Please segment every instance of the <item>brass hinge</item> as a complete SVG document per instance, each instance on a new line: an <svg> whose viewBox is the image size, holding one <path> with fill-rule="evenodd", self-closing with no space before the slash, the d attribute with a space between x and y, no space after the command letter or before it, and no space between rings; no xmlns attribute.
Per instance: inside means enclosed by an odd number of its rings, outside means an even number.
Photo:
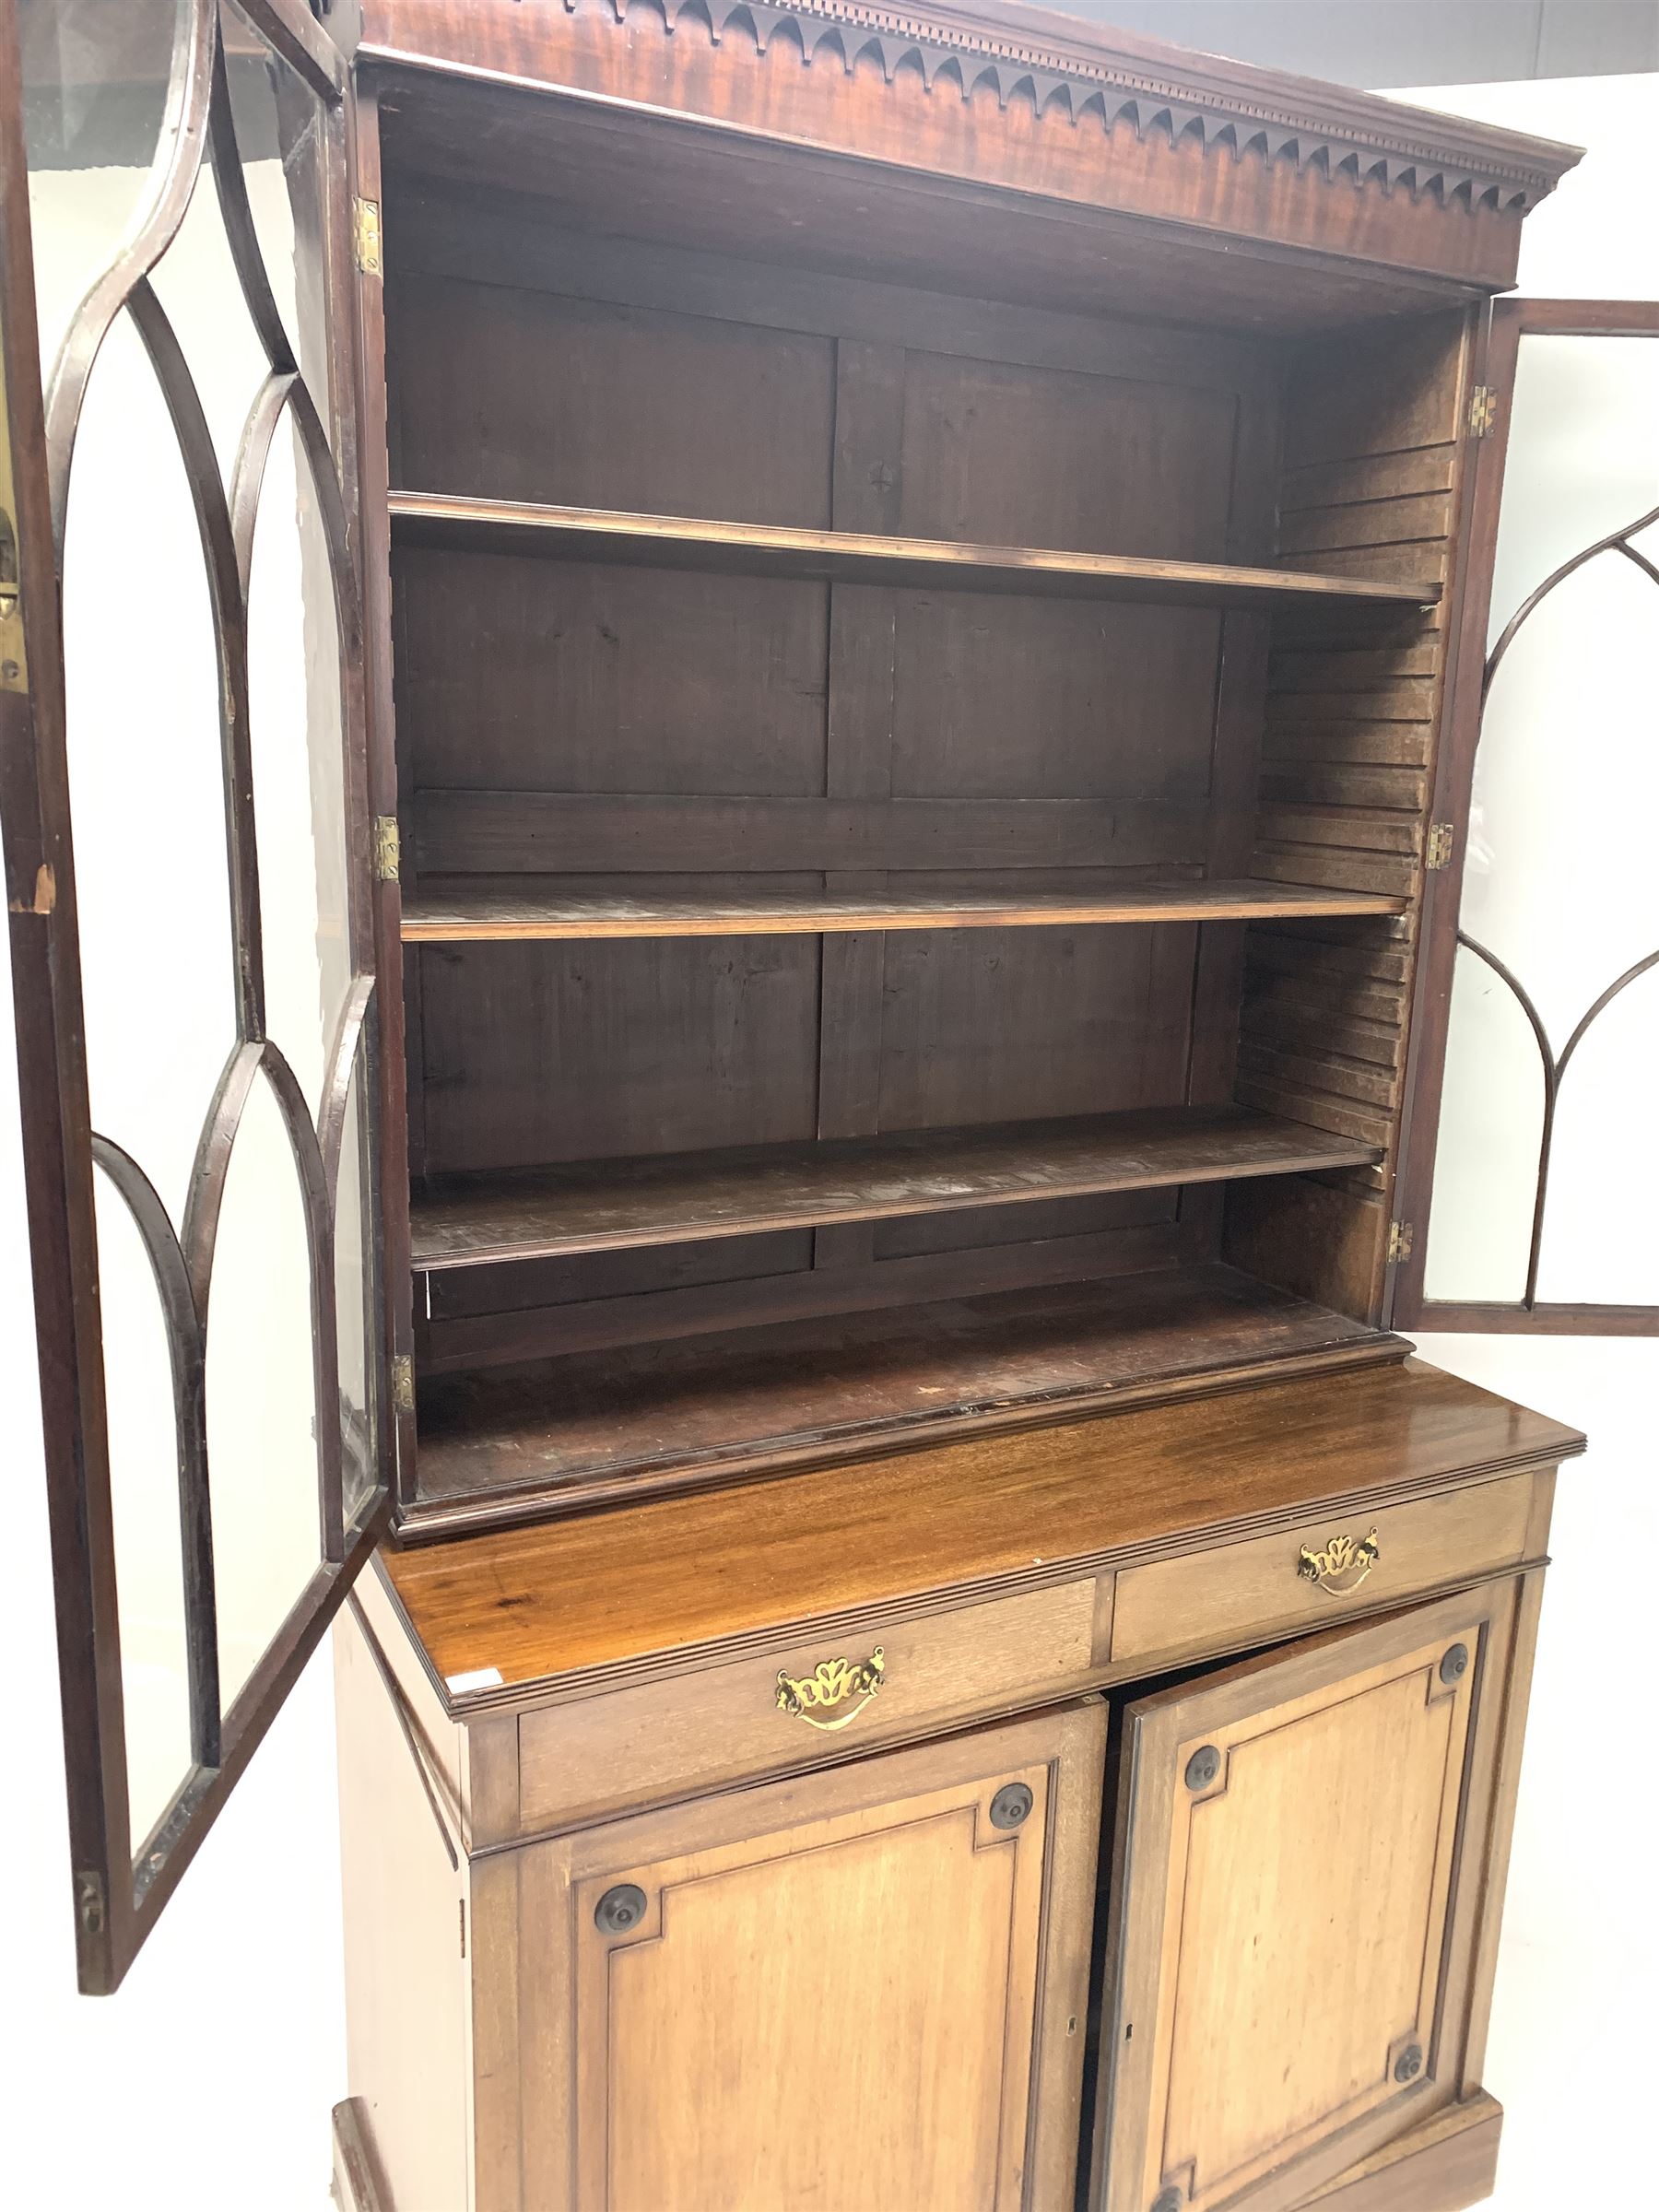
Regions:
<svg viewBox="0 0 1659 2212"><path fill-rule="evenodd" d="M412 1358L408 1355L396 1355L391 1362L392 1401L394 1411L400 1414L413 1413L415 1406Z"/></svg>
<svg viewBox="0 0 1659 2212"><path fill-rule="evenodd" d="M1477 439L1488 436L1495 426L1498 408L1498 395L1493 389L1483 384L1475 387L1471 394L1468 417L1469 434Z"/></svg>
<svg viewBox="0 0 1659 2212"><path fill-rule="evenodd" d="M398 821L394 815L374 818L373 861L376 880L382 882L399 881L400 865L400 837Z"/></svg>
<svg viewBox="0 0 1659 2212"><path fill-rule="evenodd" d="M1445 868L1452 859L1454 841L1454 825L1450 822L1434 822L1430 825L1425 847L1425 867L1433 872Z"/></svg>
<svg viewBox="0 0 1659 2212"><path fill-rule="evenodd" d="M357 198L354 203L355 250L358 268L365 275L379 276L382 275L382 225L380 205L371 200Z"/></svg>
<svg viewBox="0 0 1659 2212"><path fill-rule="evenodd" d="M466 1956L466 1899L458 1900L459 1906L460 1955L464 1960Z"/></svg>
<svg viewBox="0 0 1659 2212"><path fill-rule="evenodd" d="M1394 1220L1390 1223L1387 1257L1390 1264L1406 1260L1410 1257L1413 1246L1413 1226L1408 1222Z"/></svg>
<svg viewBox="0 0 1659 2212"><path fill-rule="evenodd" d="M105 1884L101 1874L95 1871L80 1871L74 1876L77 1915L83 1932L89 1937L103 1936L107 1924L107 1908Z"/></svg>

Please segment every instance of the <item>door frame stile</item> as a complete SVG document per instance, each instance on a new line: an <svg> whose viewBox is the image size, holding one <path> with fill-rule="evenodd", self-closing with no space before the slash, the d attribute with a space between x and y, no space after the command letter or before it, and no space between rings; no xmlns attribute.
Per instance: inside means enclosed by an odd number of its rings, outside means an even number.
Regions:
<svg viewBox="0 0 1659 2212"><path fill-rule="evenodd" d="M351 352L358 411L355 516L362 606L369 809L372 819L396 818L399 813L399 771L395 742L390 556L388 406L383 276L357 266L352 271ZM371 871L378 1006L379 1199L377 1223L388 1375L411 1374L415 1328L409 1227L409 1159L404 948L401 942L401 864L398 876ZM347 177L356 201L382 205L378 88L361 71L354 71L345 108ZM391 1383L384 1398L396 1511L414 1496L417 1441L413 1394Z"/></svg>
<svg viewBox="0 0 1659 2212"><path fill-rule="evenodd" d="M40 1359L41 1429L53 1577L77 1963L82 1989L112 1989L124 1970L129 1885L111 1878L131 1857L100 1316L96 1298L76 1290L97 1280L91 1144L70 830L59 606L41 387L26 152L17 103L0 98L0 435L9 438L21 623L28 648L24 689L0 684L0 774L24 1171ZM16 0L0 0L0 83L22 83Z"/></svg>

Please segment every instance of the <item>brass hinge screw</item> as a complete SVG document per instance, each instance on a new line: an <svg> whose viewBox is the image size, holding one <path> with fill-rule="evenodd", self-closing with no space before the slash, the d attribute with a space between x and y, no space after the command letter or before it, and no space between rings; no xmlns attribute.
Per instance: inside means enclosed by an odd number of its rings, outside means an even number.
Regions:
<svg viewBox="0 0 1659 2212"><path fill-rule="evenodd" d="M394 1411L400 1414L414 1413L415 1400L412 1359L407 1354L394 1356L391 1362L392 1401Z"/></svg>

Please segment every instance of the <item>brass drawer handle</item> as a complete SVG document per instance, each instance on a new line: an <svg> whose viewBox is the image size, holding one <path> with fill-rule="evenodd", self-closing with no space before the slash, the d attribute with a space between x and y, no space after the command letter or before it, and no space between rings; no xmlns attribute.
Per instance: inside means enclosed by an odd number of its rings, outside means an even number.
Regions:
<svg viewBox="0 0 1659 2212"><path fill-rule="evenodd" d="M819 1730L837 1731L847 1726L879 1690L886 1672L883 1648L877 1645L867 1660L858 1664L841 1657L822 1661L807 1677L794 1677L780 1668L777 1678L777 1709ZM831 1719L814 1716L841 1705L852 1696L858 1700L851 1709Z"/></svg>
<svg viewBox="0 0 1659 2212"><path fill-rule="evenodd" d="M1347 1595L1358 1590L1380 1558L1377 1532L1374 1524L1361 1542L1346 1534L1334 1536L1323 1549L1315 1552L1304 1545L1300 1549L1297 1569L1298 1577L1313 1582L1332 1594Z"/></svg>

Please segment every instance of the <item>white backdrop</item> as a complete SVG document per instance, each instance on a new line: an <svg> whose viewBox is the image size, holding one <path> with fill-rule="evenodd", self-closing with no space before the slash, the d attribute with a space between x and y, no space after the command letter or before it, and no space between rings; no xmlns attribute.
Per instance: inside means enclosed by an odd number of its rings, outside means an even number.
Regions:
<svg viewBox="0 0 1659 2212"><path fill-rule="evenodd" d="M1659 1982L1659 1933L1647 1902L1653 1881L1651 1837L1618 1809L1621 1783L1644 1806L1653 1789L1628 1761L1647 1733L1653 1660L1639 1565L1659 1544L1658 1344L1649 1341L1422 1335L1422 1353L1458 1374L1580 1426L1592 1439L1589 1455L1568 1465L1560 1478L1487 2072L1488 2086L1508 2108L1494 2212L1560 2212L1601 2194L1635 2201L1631 2167L1603 2182L1606 2114L1649 2111L1659 2049L1653 1994ZM1659 78L1648 75L1404 90L1406 100L1585 146L1586 159L1524 228L1519 288L1539 296L1659 298L1659 240L1640 154L1659 118ZM1658 734L1653 693L1633 688L1606 700L1594 733L1603 812L1614 813L1651 779ZM1611 1219L1604 1270L1586 1248L1581 1210L1571 1242L1579 1281L1555 1295L1579 1297L1624 1295L1630 1264L1621 1220ZM1531 1145L1535 1128L1524 1089L1517 1088L1514 1126ZM1588 736L1564 724L1559 742L1577 748ZM1605 961L1606 938L1584 951Z"/></svg>
<svg viewBox="0 0 1659 2212"><path fill-rule="evenodd" d="M0 1049L0 1442L12 1534L7 1619L16 1748L0 1830L0 1888L9 1902L0 1938L0 2203L19 2212L190 2211L233 2203L259 2212L304 2212L327 2201L327 2112L344 2092L345 2041L331 1675L326 1650L307 1675L122 1992L107 2001L77 1998L13 1049ZM133 331L118 324L94 371L77 443L66 535L72 795L95 794L76 820L93 1121L139 1159L180 1224L198 1129L234 1036L215 666L198 533L158 388ZM317 1538L307 1265L289 1150L270 1102L256 1090L228 1184L213 1297L217 1347L207 1378L223 1690L230 1698L316 1564ZM272 447L254 544L250 614L252 731L269 1021L314 1111L340 968L340 863L310 782L302 614L324 622L314 544L301 559L293 449L285 431ZM182 1781L188 1758L171 1392L149 1269L120 1203L98 1178L135 1827L141 1835ZM239 297L206 172L157 277L227 465L265 366ZM53 345L139 194L139 171L43 169L30 181L43 344ZM293 328L291 223L280 164L262 159L245 172L274 284ZM158 666L156 626L171 642Z"/></svg>
<svg viewBox="0 0 1659 2212"><path fill-rule="evenodd" d="M76 1996L50 1581L12 1053L0 1052L0 1448L11 1537L8 1794L0 1822L0 2204L42 2212L322 2212L327 2199L327 2114L346 2086L332 1700L328 1652L314 1661L119 1995L96 2002ZM1594 1457L1568 1468L1561 1489L1488 2074L1489 2087L1511 2104L1498 2212L1559 2212L1603 2186L1616 2199L1632 2169L1629 2144L1607 2142L1608 2114L1645 2112L1654 2067L1655 1941L1648 1847L1620 1805L1643 1799L1649 1653L1638 1565L1655 1549L1654 1346L1442 1337L1424 1340L1430 1357L1592 1431ZM1590 145L1590 159L1528 224L1523 282L1538 292L1653 294L1653 243L1630 220L1647 203L1639 164L1659 102L1659 79L1583 79L1410 93L1411 99ZM1651 701L1631 701L1630 742L1653 743ZM398 2212L460 2212L436 2204Z"/></svg>

